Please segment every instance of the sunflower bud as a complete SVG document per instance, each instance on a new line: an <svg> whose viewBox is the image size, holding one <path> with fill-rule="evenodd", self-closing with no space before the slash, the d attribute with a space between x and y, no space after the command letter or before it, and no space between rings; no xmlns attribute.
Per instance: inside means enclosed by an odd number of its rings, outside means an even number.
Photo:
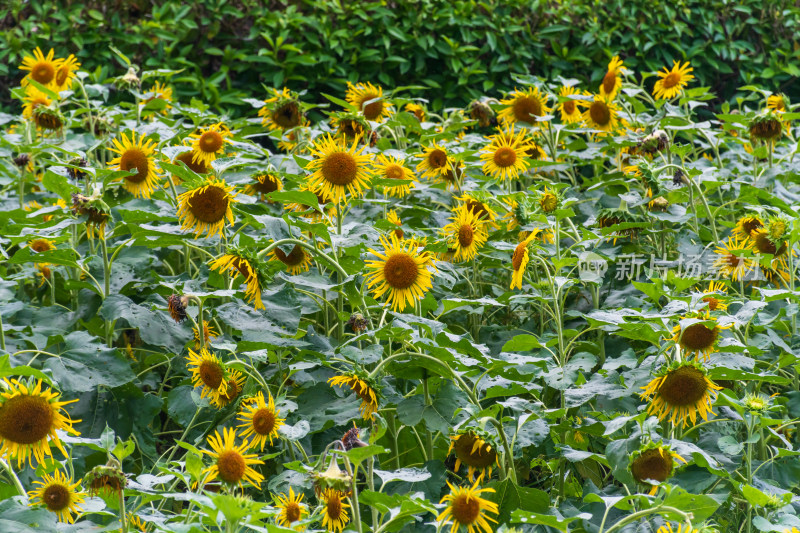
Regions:
<svg viewBox="0 0 800 533"><path fill-rule="evenodd" d="M673 176L673 185L678 186L683 185L688 183L686 179L685 175L681 169L675 169Z"/></svg>
<svg viewBox="0 0 800 533"><path fill-rule="evenodd" d="M334 455L331 459L329 466L325 472L316 472L311 474L314 479L315 493L319 495L328 489L332 489L343 494L349 494L351 489L352 477L348 474L340 469L337 458Z"/></svg>
<svg viewBox="0 0 800 533"><path fill-rule="evenodd" d="M124 473L119 467L119 463L113 460L105 465L100 465L95 467L85 476L84 481L88 487L91 494L96 495L104 490L113 495L120 495L127 484L127 479Z"/></svg>

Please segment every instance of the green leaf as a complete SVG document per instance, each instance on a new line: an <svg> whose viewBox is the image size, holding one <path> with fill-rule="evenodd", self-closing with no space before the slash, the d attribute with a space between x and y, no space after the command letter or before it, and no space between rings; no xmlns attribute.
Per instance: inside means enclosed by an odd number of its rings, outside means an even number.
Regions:
<svg viewBox="0 0 800 533"><path fill-rule="evenodd" d="M489 488L494 490L494 492L488 492L483 495L484 498L497 504L499 509L498 518L498 523L503 523L509 520L512 512L519 510L541 513L546 512L550 505L550 500L546 492L534 488L520 487L509 479L498 481L486 484L484 488Z"/></svg>
<svg viewBox="0 0 800 533"><path fill-rule="evenodd" d="M74 392L90 392L97 386L116 387L131 382L136 378L130 367L128 360L115 348L109 348L85 331L74 331L48 350L60 356L56 358L50 358L44 363L44 367L49 369L62 390L66 390Z"/></svg>

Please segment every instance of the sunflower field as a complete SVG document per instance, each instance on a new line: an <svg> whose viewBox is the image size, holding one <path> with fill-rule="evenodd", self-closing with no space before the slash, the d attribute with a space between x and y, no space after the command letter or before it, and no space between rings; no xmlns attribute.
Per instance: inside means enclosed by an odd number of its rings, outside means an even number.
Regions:
<svg viewBox="0 0 800 533"><path fill-rule="evenodd" d="M700 83L691 61L671 60L656 71L638 70L615 54L591 81L517 74L512 87L488 91L462 107L437 107L435 90L363 80L348 82L344 91L310 93L288 85L252 88L239 102L247 112L224 113L196 96L181 98L187 75L168 68L148 70L111 46L121 67L107 77L85 71L77 56L44 46L21 56L0 125L0 532L273 532L428 533L554 532L623 533L800 532L800 359L798 261L800 190L796 111L788 96L753 82L728 103Z"/></svg>

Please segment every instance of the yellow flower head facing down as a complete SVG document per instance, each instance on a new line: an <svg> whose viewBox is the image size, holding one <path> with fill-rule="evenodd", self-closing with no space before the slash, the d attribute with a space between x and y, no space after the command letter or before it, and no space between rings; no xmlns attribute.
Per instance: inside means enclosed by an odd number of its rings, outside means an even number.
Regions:
<svg viewBox="0 0 800 533"><path fill-rule="evenodd" d="M353 374L347 374L339 376L334 376L327 381L332 386L345 387L349 387L353 392L361 401L360 409L363 420L372 420L378 409L378 396L374 388L366 381Z"/></svg>
<svg viewBox="0 0 800 533"><path fill-rule="evenodd" d="M345 138L335 139L328 134L315 140L312 149L312 155L315 159L307 165L307 170L314 170L307 183L310 189L317 191L330 198L336 204L347 203L349 197L359 197L369 186L372 174L370 166L371 155L363 154L364 146L357 151L358 137L348 150Z"/></svg>
<svg viewBox="0 0 800 533"><path fill-rule="evenodd" d="M61 129L63 125L62 115L52 106L53 102L51 98L41 91L29 84L25 90L25 94L23 100L23 117L32 120L39 129L55 131Z"/></svg>
<svg viewBox="0 0 800 533"><path fill-rule="evenodd" d="M736 225L732 231L732 235L741 240L746 240L750 238L756 230L763 228L764 226L763 220L758 216L745 216L738 219Z"/></svg>
<svg viewBox="0 0 800 533"><path fill-rule="evenodd" d="M328 487L320 496L321 501L323 505L322 524L328 531L341 533L349 520L347 509L351 506L343 502L343 494L339 491Z"/></svg>
<svg viewBox="0 0 800 533"><path fill-rule="evenodd" d="M512 267L513 271L512 276L511 289L522 289L522 281L528 264L530 260L530 253L529 246L536 236L536 232L531 232L529 236L517 245L512 255Z"/></svg>
<svg viewBox="0 0 800 533"><path fill-rule="evenodd" d="M265 308L262 301L261 296L262 290L258 274L252 260L234 253L226 254L211 262L210 269L221 274L226 273L234 278L239 274L241 274L247 287L245 295L248 301L253 304L256 310Z"/></svg>
<svg viewBox="0 0 800 533"><path fill-rule="evenodd" d="M708 420L708 413L713 414L711 404L716 399L717 391L722 389L707 377L705 369L697 363L689 362L685 362L672 366L659 373L645 386L641 398L649 401L647 408L648 414L657 416L659 420L669 419L671 424L680 424L685 428L691 419L692 425L696 424L698 411L703 420Z"/></svg>
<svg viewBox="0 0 800 533"><path fill-rule="evenodd" d="M610 133L616 130L620 124L618 117L618 106L607 97L600 95L594 95L593 100L581 100L580 105L585 108L582 115L583 120L587 127L591 129L598 130L604 134Z"/></svg>
<svg viewBox="0 0 800 533"><path fill-rule="evenodd" d="M235 197L234 186L228 186L224 180L209 176L203 183L185 192L178 196L179 207L178 216L183 231L194 231L195 238L204 233L209 237L217 235L222 235L226 219L231 226L234 222L232 204L236 202Z"/></svg>
<svg viewBox="0 0 800 533"><path fill-rule="evenodd" d="M454 171L454 163L446 149L434 142L431 146L423 147L423 153L417 155L421 160L416 167L416 171L421 174L422 178L440 179L450 172Z"/></svg>
<svg viewBox="0 0 800 533"><path fill-rule="evenodd" d="M467 478L471 481L483 482L485 477L491 478L494 465L500 466L499 457L493 445L475 432L469 431L450 437L450 446L448 453L455 453L456 461L453 470L457 473L462 464L468 466L468 473Z"/></svg>
<svg viewBox="0 0 800 533"><path fill-rule="evenodd" d="M270 132L280 130L285 131L290 130L296 127L303 126L307 123L302 113L301 107L296 95L284 87L281 92L273 88L274 96L264 101L265 105L259 109L258 116L262 117L262 125L266 126Z"/></svg>
<svg viewBox="0 0 800 533"><path fill-rule="evenodd" d="M396 186L383 185L383 192L388 196L402 198L408 194L412 188L415 188L416 177L411 169L407 168L402 161L390 156L386 156L382 154L378 154L374 166L374 170L375 176L383 179L400 180L408 183L402 183Z"/></svg>
<svg viewBox="0 0 800 533"><path fill-rule="evenodd" d="M29 72L23 81L23 85L27 84L27 79L29 78L44 86L49 86L53 85L56 78L56 73L63 63L63 59L54 59L54 50L51 48L46 57L38 46L34 51L32 56L28 55L23 57L22 64L18 69Z"/></svg>
<svg viewBox="0 0 800 533"><path fill-rule="evenodd" d="M186 358L188 362L187 367L191 374L191 380L194 387L201 387L201 398L209 397L213 401L220 395L226 395L228 383L230 377L226 367L218 356L204 347L197 353L189 348L189 356Z"/></svg>
<svg viewBox="0 0 800 533"><path fill-rule="evenodd" d="M215 407L219 409L226 407L236 401L239 396L244 389L246 379L244 375L234 369L227 372L225 392L212 395L209 402Z"/></svg>
<svg viewBox="0 0 800 533"><path fill-rule="evenodd" d="M423 122L426 117L426 113L425 108L421 105L413 102L405 105L404 111L408 112L412 114L416 117L419 122Z"/></svg>
<svg viewBox="0 0 800 533"><path fill-rule="evenodd" d="M64 58L56 70L55 76L53 80L53 87L58 92L70 89L72 85L75 74L80 68L81 65L73 54L70 54L65 60Z"/></svg>
<svg viewBox="0 0 800 533"><path fill-rule="evenodd" d="M477 213L463 204L454 209L454 216L450 218L453 222L445 226L441 231L450 249L454 250L454 261L473 259L477 254L479 249L485 244L488 238L488 233L485 222L481 220Z"/></svg>
<svg viewBox="0 0 800 533"><path fill-rule="evenodd" d="M370 83L359 83L354 85L348 81L346 95L346 101L357 108L364 116L367 120L375 122L380 122L392 114L392 105L383 98L383 89Z"/></svg>
<svg viewBox="0 0 800 533"><path fill-rule="evenodd" d="M694 76L689 73L693 71L688 60L683 66L679 60L675 60L671 70L664 66L663 70L657 73L659 80L656 81L653 91L654 97L659 100L667 99L671 99L679 95L688 84L690 80L694 79Z"/></svg>
<svg viewBox="0 0 800 533"><path fill-rule="evenodd" d="M202 163L209 167L214 160L225 151L225 145L230 142L231 133L223 123L217 123L201 129L197 132L191 134L187 137L191 142L194 163Z"/></svg>
<svg viewBox="0 0 800 533"><path fill-rule="evenodd" d="M650 485L649 481L656 481L660 483L666 481L673 473L675 460L679 460L686 464L686 460L676 453L672 452L668 447L651 445L633 455L630 464L630 470L632 475L637 482L647 485ZM650 492L651 496L655 494L657 490L658 485L652 485Z"/></svg>
<svg viewBox="0 0 800 533"><path fill-rule="evenodd" d="M598 90L600 95L606 97L610 100L614 99L621 89L622 83L621 75L626 70L621 59L617 56L614 56L609 63L607 71L603 78Z"/></svg>
<svg viewBox="0 0 800 533"><path fill-rule="evenodd" d="M272 445L274 439L278 437L279 428L284 425L285 419L279 417L280 411L276 409L272 395L268 391L268 400L264 398L263 393L259 391L257 395L243 402L242 406L238 414L239 428L243 430L241 434L242 438L252 438L250 445L253 449L257 447L262 453L267 441Z"/></svg>
<svg viewBox="0 0 800 533"><path fill-rule="evenodd" d="M578 105L578 100L570 98L571 96L580 94L578 90L573 87L562 86L559 90L559 95L563 100L558 105L558 109L560 113L561 122L565 124L572 124L582 122L582 114Z"/></svg>
<svg viewBox="0 0 800 533"><path fill-rule="evenodd" d="M529 146L525 139L526 133L524 129L515 133L511 128L490 137L491 143L484 148L484 152L480 157L484 164L482 168L484 173L502 181L519 179L519 175L527 170L529 166L525 159L527 150Z"/></svg>
<svg viewBox="0 0 800 533"><path fill-rule="evenodd" d="M521 91L517 89L506 99L500 101L506 107L498 113L498 118L503 124L512 126L519 122L531 125L538 125L538 118L546 115L553 110L547 107L548 95L540 93L538 87L531 87L526 91Z"/></svg>
<svg viewBox="0 0 800 533"><path fill-rule="evenodd" d="M14 379L4 378L5 388L0 394L0 455L10 461L15 458L19 469L26 461L33 467L32 458L36 459L38 463L44 462L46 456L52 457L51 444L57 447L64 457L68 456L56 431L61 430L73 435L80 435L72 426L74 422L65 411L63 407L78 400L60 401L60 394L42 385L41 379L33 384Z"/></svg>
<svg viewBox="0 0 800 533"><path fill-rule="evenodd" d="M287 528L294 528L298 531L303 529L300 525L293 526L294 523L301 521L309 514L307 506L302 502L304 495L301 493L295 494L292 487L290 487L289 493L275 496L275 500L276 506L280 511L276 519L277 525Z"/></svg>
<svg viewBox="0 0 800 533"><path fill-rule="evenodd" d="M706 361L718 345L721 331L730 328L732 325L720 326L715 318L710 315L708 310L697 313L692 313L684 317L679 324L674 327L672 341L679 345L685 356L698 358L702 355Z"/></svg>
<svg viewBox="0 0 800 533"><path fill-rule="evenodd" d="M467 528L468 533L479 532L492 533L494 529L489 522L497 523L495 519L488 517L488 513L499 514L498 505L480 496L485 492L495 492L494 489L488 488L479 489L477 480L472 487L456 487L447 482L451 492L443 497L440 502L449 504L442 513L436 519L442 524L452 523L449 533L456 533L462 525Z"/></svg>
<svg viewBox="0 0 800 533"><path fill-rule="evenodd" d="M41 486L27 493L31 501L29 506L43 506L48 510L56 514L59 521L70 524L74 522L73 513L78 514L82 511L79 506L84 503L85 493L80 490L80 481L74 482L60 471L56 470L53 475L43 474L43 481L33 481Z"/></svg>
<svg viewBox="0 0 800 533"><path fill-rule="evenodd" d="M108 165L117 170L135 172L134 174L121 178L125 189L138 198L149 198L154 190L158 188L158 177L155 158L151 157L155 151L156 141L152 139L146 139L144 133L138 140L134 130L130 138L123 132L118 139L113 139L113 146L108 149L119 156L110 161Z"/></svg>
<svg viewBox="0 0 800 533"><path fill-rule="evenodd" d="M278 247L273 248L270 252L270 260L279 262L283 264L285 268L291 275L296 276L308 271L313 263L313 257L301 246L296 243L288 254L283 250Z"/></svg>
<svg viewBox="0 0 800 533"><path fill-rule="evenodd" d="M393 233L388 237L384 235L380 237L380 242L383 248L382 252L372 249L368 250L379 259L365 260L365 265L368 272L365 276L368 286L375 298L379 298L386 294L393 310L401 312L409 306L414 306L416 301L422 299L426 293L432 288L432 274L428 267L433 265L433 259L428 252L417 252L417 246L412 242L402 241Z"/></svg>
<svg viewBox="0 0 800 533"><path fill-rule="evenodd" d="M236 447L236 430L232 428L224 428L222 437L217 430L214 435L210 435L207 440L211 450L201 450L213 459L214 463L203 471L206 476L204 483L210 482L218 478L230 486L241 486L246 482L258 488L264 479L263 475L256 471L252 466L265 464L258 459L256 454L246 454L250 444L245 441L240 445Z"/></svg>

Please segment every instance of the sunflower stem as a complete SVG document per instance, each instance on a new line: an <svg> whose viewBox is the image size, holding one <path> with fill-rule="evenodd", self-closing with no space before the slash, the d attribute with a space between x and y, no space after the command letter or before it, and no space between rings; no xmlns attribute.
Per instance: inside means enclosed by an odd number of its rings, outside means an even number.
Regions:
<svg viewBox="0 0 800 533"><path fill-rule="evenodd" d="M427 370L424 370L422 382L425 405L427 406L431 406L432 402L430 394L428 381L429 379ZM431 432L426 423L425 429L426 435L426 452L429 460L433 458L433 438Z"/></svg>
<svg viewBox="0 0 800 533"><path fill-rule="evenodd" d="M119 508L121 528L121 533L128 533L128 522L126 514L125 500L124 495L124 490L120 488L119 495Z"/></svg>
<svg viewBox="0 0 800 533"><path fill-rule="evenodd" d="M344 304L344 296L342 286L337 291L338 295L337 300L337 340L341 343L344 337L344 323L342 319ZM341 203L337 202L336 206L337 214L337 234L340 238L342 235L342 216ZM341 271L337 271L337 282L340 286L346 277ZM338 264L341 250L338 245L335 251L335 256Z"/></svg>
<svg viewBox="0 0 800 533"><path fill-rule="evenodd" d="M370 491L375 492L374 481L374 475L373 471L374 467L374 456L368 457L367 468L367 485ZM371 513L372 517L372 526L373 530L378 527L378 509L374 506L370 506Z"/></svg>
<svg viewBox="0 0 800 533"><path fill-rule="evenodd" d="M27 503L28 499L24 488L10 463L4 459L0 457L0 465L11 479L16 489L20 496L22 496L24 502Z"/></svg>
<svg viewBox="0 0 800 533"><path fill-rule="evenodd" d="M4 351L6 351L6 345L4 331L2 317L2 315L0 315L0 348Z"/></svg>

